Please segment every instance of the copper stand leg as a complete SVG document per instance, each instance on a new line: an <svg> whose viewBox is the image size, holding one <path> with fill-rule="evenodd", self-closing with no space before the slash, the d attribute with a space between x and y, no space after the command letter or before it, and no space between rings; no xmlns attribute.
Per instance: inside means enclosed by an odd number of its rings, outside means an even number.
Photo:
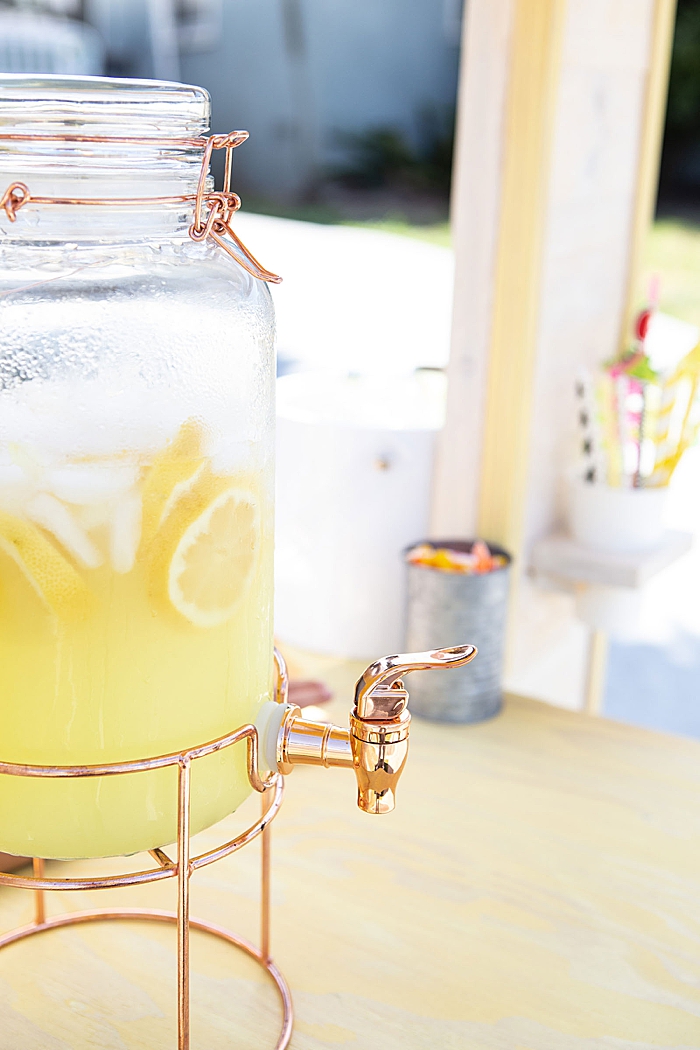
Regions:
<svg viewBox="0 0 700 1050"><path fill-rule="evenodd" d="M178 1050L190 1050L190 989L189 955L190 897L189 891L190 869L190 786L191 766L189 758L183 758L179 764L178 775L178 819L177 866L178 898L177 915L178 967Z"/></svg>
<svg viewBox="0 0 700 1050"><path fill-rule="evenodd" d="M35 897L35 925L43 925L46 919L44 889L39 889L34 891ZM33 858L33 873L36 878L44 878L44 860L40 858Z"/></svg>
<svg viewBox="0 0 700 1050"><path fill-rule="evenodd" d="M261 900L261 953L263 963L267 964L270 960L270 873L271 851L271 822L264 827L262 834L262 877ZM262 794L262 813L264 818L273 802L273 791L269 790Z"/></svg>
<svg viewBox="0 0 700 1050"><path fill-rule="evenodd" d="M191 929L216 937L246 955L265 970L276 987L282 1006L282 1026L274 1050L286 1050L292 1037L293 1003L289 986L270 956L270 849L271 823L279 810L283 798L284 778L274 773L263 781L257 772L257 731L253 725L247 724L217 739L187 751L127 762L87 766L24 766L0 761L0 775L40 777L78 777L125 774L155 768L178 768L177 857L173 861L160 849L149 850L158 866L152 869L93 877L46 877L44 859L33 858L33 875L0 872L0 885L33 891L34 897L34 915L32 921L6 933L0 933L0 950L31 937L71 926L118 921L143 921L173 924L177 934L178 1007L178 1050L190 1050L190 977L189 934ZM248 780L257 793L262 790L262 814L252 825L224 844L195 856L190 853L191 762L241 741L246 741L248 760ZM262 836L262 893L261 948L215 924L190 917L190 878L193 872L235 852L258 836ZM146 884L168 878L177 880L177 909L172 911L140 908L108 908L46 916L45 890L88 890Z"/></svg>

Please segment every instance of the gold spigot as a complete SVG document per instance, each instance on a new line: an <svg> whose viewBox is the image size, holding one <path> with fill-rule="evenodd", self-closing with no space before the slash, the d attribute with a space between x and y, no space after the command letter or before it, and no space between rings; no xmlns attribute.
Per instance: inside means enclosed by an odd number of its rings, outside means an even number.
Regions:
<svg viewBox="0 0 700 1050"><path fill-rule="evenodd" d="M296 764L354 768L358 786L358 807L367 813L385 813L394 810L396 787L406 762L411 717L407 708L408 694L401 678L410 671L463 667L477 655L476 646L466 645L414 654L402 654L383 657L370 665L357 682L349 730L333 725L305 719L296 705L285 705L281 718L265 723L277 734L273 755L270 747L263 744L262 751L283 775L290 773ZM285 681L285 672L281 665L280 680Z"/></svg>

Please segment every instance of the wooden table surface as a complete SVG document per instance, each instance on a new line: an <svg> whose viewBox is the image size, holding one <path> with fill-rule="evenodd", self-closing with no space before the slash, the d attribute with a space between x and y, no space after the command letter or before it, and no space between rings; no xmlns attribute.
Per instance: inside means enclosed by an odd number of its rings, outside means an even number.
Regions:
<svg viewBox="0 0 700 1050"><path fill-rule="evenodd" d="M273 834L273 952L294 991L297 1019L292 1045L297 1050L344 1047L365 1050L630 1050L700 1048L700 744L511 698L502 717L478 726L448 728L414 720L410 759L399 790L399 809L385 817L368 817L354 807L354 778L344 770L297 769L287 782L287 797ZM175 1050L174 930L128 923L55 932L0 952L0 1050ZM261 1050L275 1043L278 1021L277 1001L265 974L225 945L199 934L193 936L193 1050ZM259 848L257 844L194 875L194 912L256 939ZM49 911L109 904L174 907L173 882L129 890L49 895ZM330 706L336 720L343 719L356 666L323 661L313 666L344 695ZM0 925L3 929L28 919L30 894L6 889L0 893ZM203 846L223 841L222 826L199 837ZM227 833L255 811L250 808L225 822ZM114 869L114 861L93 864L91 871ZM59 865L76 873L86 864ZM142 857L120 863L137 867Z"/></svg>

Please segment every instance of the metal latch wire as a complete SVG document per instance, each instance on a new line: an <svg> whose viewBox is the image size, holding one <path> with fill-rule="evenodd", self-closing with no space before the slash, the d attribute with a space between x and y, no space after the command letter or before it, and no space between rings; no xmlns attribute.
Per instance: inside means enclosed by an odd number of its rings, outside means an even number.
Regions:
<svg viewBox="0 0 700 1050"><path fill-rule="evenodd" d="M231 190L233 150L249 138L248 131L235 131L225 135L211 135L206 141L196 194L166 197L122 198L63 198L33 195L25 182L17 181L10 184L0 198L0 208L4 210L10 222L16 221L18 211L28 203L44 205L115 206L132 206L136 205L194 203L194 220L188 231L192 240L200 242L210 238L254 278L276 284L281 283L282 278L263 267L235 233L231 225L232 216L242 207L240 197ZM201 146L202 139L163 139L136 137L108 137L104 136L0 134L0 141L56 141L74 143L111 143L161 145L167 147L191 148ZM213 150L226 149L223 191L207 191L206 187Z"/></svg>

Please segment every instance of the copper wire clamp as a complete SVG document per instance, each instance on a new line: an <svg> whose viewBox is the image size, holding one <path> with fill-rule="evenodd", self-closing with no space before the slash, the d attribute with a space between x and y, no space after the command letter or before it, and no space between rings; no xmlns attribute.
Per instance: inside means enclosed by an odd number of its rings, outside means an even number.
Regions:
<svg viewBox="0 0 700 1050"><path fill-rule="evenodd" d="M231 190L233 150L250 136L247 131L235 131L225 135L212 135L206 139L196 194L167 197L129 198L62 198L33 195L25 182L17 181L10 184L0 198L0 205L10 222L15 223L19 209L30 203L41 205L120 206L150 205L155 202L163 205L194 202L194 220L188 232L193 241L212 240L254 278L276 284L281 283L282 278L263 267L237 236L231 225L232 216L242 207L240 197ZM110 143L161 145L165 147L197 148L202 146L203 139L168 139L71 135L40 135L0 134L0 141L52 141L70 143ZM206 191L212 152L220 149L226 149L224 180L223 191Z"/></svg>

